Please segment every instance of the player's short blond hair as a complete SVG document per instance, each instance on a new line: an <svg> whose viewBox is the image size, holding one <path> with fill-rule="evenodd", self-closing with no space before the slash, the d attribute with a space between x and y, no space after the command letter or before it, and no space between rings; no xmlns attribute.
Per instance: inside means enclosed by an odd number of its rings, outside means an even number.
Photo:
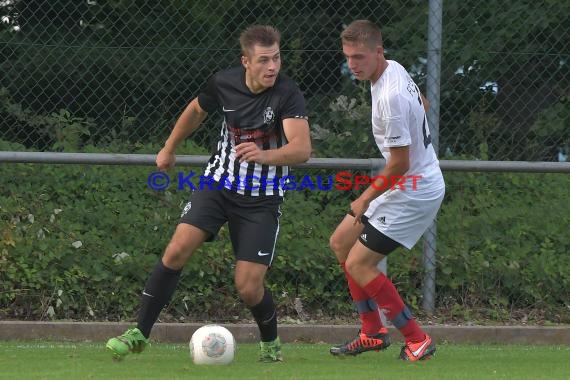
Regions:
<svg viewBox="0 0 570 380"><path fill-rule="evenodd" d="M379 26L368 20L355 20L344 29L341 34L341 40L343 44L360 44L368 46L372 48L383 45L382 35Z"/></svg>

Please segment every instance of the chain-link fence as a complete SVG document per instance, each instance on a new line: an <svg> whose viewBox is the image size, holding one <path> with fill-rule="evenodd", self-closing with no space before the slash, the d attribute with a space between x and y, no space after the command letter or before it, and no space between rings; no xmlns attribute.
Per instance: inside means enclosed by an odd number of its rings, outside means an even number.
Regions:
<svg viewBox="0 0 570 380"><path fill-rule="evenodd" d="M238 34L252 23L270 23L282 30L283 71L295 78L307 97L315 157L379 157L371 136L368 85L353 81L340 51L339 35L344 25L357 18L369 18L382 27L387 58L403 63L437 109L438 147L441 158L498 160L565 161L570 153L569 63L568 58L570 2L562 1L445 1L439 21L441 50L428 40L435 37L427 18L437 1L284 1L278 2L202 1L0 0L0 150L25 150L80 152L156 153L185 105L196 95L212 72L239 64ZM168 211L141 214L144 222L155 221L158 229L144 232L148 240L128 237L133 228L143 228L142 220L122 229L104 220L131 222L118 216L130 199L112 195L98 200L105 205L90 221L83 213L86 194L104 193L98 177L81 168L64 176L81 189L54 189L26 181L42 175L33 170L20 179L22 188L7 190L5 199L14 199L3 206L0 264L9 262L22 288L2 294L2 308L10 309L10 316L45 317L50 309L56 318L124 317L134 310L119 305L129 303L112 291L118 287L134 297L140 290L150 258L160 255L163 243L157 244L149 237L169 235L163 226L171 225L182 202L177 196L147 194L149 203L159 201ZM549 295L532 289L516 290L520 283L510 276L506 285L500 275L529 263L519 256L539 251L547 260L553 252L565 252L570 244L556 226L549 226L555 237L548 238L533 231L541 229L540 214L496 217L497 197L506 184L470 177L493 202L476 192L472 183L451 182L441 214L449 219L438 225L437 278L434 258L420 254L421 243L411 255L392 259L389 272L411 298L406 299L417 311L422 299L434 298L441 316L482 311L500 316L506 305L515 309L541 309ZM342 305L350 305L338 268L323 271L334 277L327 286L318 281L295 264L278 299L286 314L307 316L351 315L349 309L329 300L342 298ZM312 211L303 228L301 252L320 252L315 258L329 258L328 238L348 202L346 193L295 198L301 207ZM181 154L207 154L217 137L222 115L212 114ZM101 251L109 257L99 272L75 265L75 253L87 249L90 257ZM497 230L513 223L514 227L506 230L508 245L497 247L497 236L481 238L476 229L492 226ZM96 301L84 296L75 280L88 278L98 283L97 294L112 294ZM173 302L176 319L190 312L184 308L197 302L190 288ZM520 175L508 179L509 196L530 203ZM568 275L535 262L535 271L559 280L563 296ZM31 269L16 260L28 250L42 255L42 266ZM48 288L33 280L41 268L51 268L56 279ZM105 173L111 183L127 190L134 176ZM437 87L426 88L434 72L429 54L440 56ZM125 261L140 256L139 272L122 273ZM568 226L568 211L553 204L560 226ZM421 281L443 288L437 293L421 294ZM467 282L461 285L445 277L459 271ZM224 287L216 289L227 296L219 301L231 303L234 292ZM543 201L550 198L546 186L532 193ZM37 201L19 192L40 187ZM510 249L520 255L506 262L499 257ZM58 226L62 211L75 217ZM459 240L460 233L449 227L463 227L468 238ZM435 239L425 239L426 250L434 250ZM42 243L45 236L61 239L61 243ZM217 275L226 273L216 264L210 269ZM497 264L499 269L485 273L483 267ZM296 236L283 232L284 245ZM326 222L312 219L312 214L329 217ZM7 169L6 178L18 178L17 173ZM56 196L69 202L56 205ZM481 258L482 251L490 252L491 258ZM86 242L84 247L70 246L76 242ZM64 303L80 307L56 308ZM52 258L46 251L61 252ZM58 270L70 277L57 277Z"/></svg>
<svg viewBox="0 0 570 380"><path fill-rule="evenodd" d="M373 144L364 149L355 149L354 142L369 141L369 121L367 88L352 81L340 50L339 35L344 25L357 18L369 18L382 26L387 57L402 62L425 91L429 6L441 2L407 1L356 1L352 2L284 1L280 2L202 1L189 2L169 0L131 2L95 0L2 0L0 4L0 138L44 151L62 150L79 151L88 144L120 148L112 142L132 143L162 142L183 108L215 70L239 64L238 34L246 26L253 23L272 23L283 32L283 70L295 78L307 96L317 155L332 157L365 157L378 155ZM444 2L441 22L442 30L440 112L440 154L446 156L501 160L565 160L570 142L569 106L569 42L570 4L566 1L478 1ZM196 136L197 142L209 149L215 136L220 116L214 116Z"/></svg>

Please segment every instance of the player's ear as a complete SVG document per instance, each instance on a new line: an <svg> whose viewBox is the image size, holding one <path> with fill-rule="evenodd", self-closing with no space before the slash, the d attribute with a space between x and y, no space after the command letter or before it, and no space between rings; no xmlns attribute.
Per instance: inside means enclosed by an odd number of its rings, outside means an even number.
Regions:
<svg viewBox="0 0 570 380"><path fill-rule="evenodd" d="M384 50L382 46L377 46L377 53L379 56L383 56L384 52Z"/></svg>
<svg viewBox="0 0 570 380"><path fill-rule="evenodd" d="M244 68L247 69L248 60L246 56L244 55L242 55L241 58L241 62Z"/></svg>

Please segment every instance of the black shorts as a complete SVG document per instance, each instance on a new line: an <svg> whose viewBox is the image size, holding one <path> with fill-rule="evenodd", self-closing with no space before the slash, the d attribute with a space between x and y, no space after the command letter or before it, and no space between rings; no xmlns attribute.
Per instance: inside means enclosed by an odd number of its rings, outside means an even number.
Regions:
<svg viewBox="0 0 570 380"><path fill-rule="evenodd" d="M373 226L369 222L367 216L362 216L362 222L364 226L363 230L358 240L365 246L371 250L380 254L386 256L402 245L379 231Z"/></svg>
<svg viewBox="0 0 570 380"><path fill-rule="evenodd" d="M275 256L275 249L279 228L279 219L281 215L280 206L283 200L281 196L247 196L238 194L225 188L218 190L215 185L213 190L208 187L193 192L180 218L180 223L190 224L203 230L210 234L208 241L212 241L223 225L227 222L234 254L237 260L259 263L270 266Z"/></svg>

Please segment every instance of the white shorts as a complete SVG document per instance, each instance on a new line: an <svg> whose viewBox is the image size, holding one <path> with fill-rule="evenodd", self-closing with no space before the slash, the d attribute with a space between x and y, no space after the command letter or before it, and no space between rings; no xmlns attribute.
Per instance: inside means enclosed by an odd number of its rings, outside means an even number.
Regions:
<svg viewBox="0 0 570 380"><path fill-rule="evenodd" d="M444 197L445 191L444 187L441 191L437 191L425 199L417 199L411 198L403 191L399 189L389 190L371 202L370 206L364 214L368 219L369 224L382 233L408 249L413 247L435 219Z"/></svg>

